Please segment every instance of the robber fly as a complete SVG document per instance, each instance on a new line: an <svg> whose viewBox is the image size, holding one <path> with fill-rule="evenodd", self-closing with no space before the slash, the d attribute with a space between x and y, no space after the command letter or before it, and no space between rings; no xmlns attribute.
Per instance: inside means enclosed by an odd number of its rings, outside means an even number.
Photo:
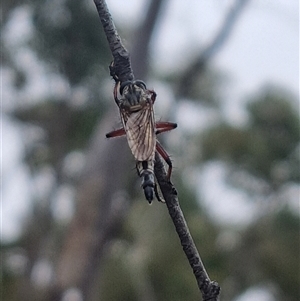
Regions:
<svg viewBox="0 0 300 301"><path fill-rule="evenodd" d="M156 98L156 93L152 90L148 90L144 82L139 80L134 81L117 82L114 89L114 99L119 108L123 127L105 135L108 138L126 135L129 147L136 161L136 166L138 174L142 179L141 185L144 190L145 198L151 203L155 194L158 200L161 200L158 194L154 173L154 164L155 152L158 152L168 165L167 179L170 180L172 169L172 163L168 154L157 140L156 135L163 132L177 128L177 124L168 122L155 122L153 106ZM118 93L120 94L121 98L118 98Z"/></svg>

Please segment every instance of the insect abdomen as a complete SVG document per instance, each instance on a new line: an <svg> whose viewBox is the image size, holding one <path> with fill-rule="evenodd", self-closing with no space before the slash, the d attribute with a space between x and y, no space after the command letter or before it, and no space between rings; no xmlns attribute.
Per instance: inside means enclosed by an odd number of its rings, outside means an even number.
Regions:
<svg viewBox="0 0 300 301"><path fill-rule="evenodd" d="M153 169L154 166L153 161L138 161L137 164L137 170L139 174L139 175L142 179L142 181L141 185L144 190L145 197L150 204L154 198L154 192L155 180L154 176Z"/></svg>

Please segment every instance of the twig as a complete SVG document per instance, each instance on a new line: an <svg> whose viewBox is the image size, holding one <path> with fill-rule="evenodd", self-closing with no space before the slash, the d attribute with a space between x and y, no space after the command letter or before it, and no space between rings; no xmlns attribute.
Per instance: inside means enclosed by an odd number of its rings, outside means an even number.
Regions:
<svg viewBox="0 0 300 301"><path fill-rule="evenodd" d="M107 38L112 55L114 60L112 65L110 66L110 70L111 74L115 80L123 82L135 79L133 73L131 66L130 60L129 53L126 49L122 43L112 19L111 15L106 4L105 0L94 0L105 34Z"/></svg>
<svg viewBox="0 0 300 301"><path fill-rule="evenodd" d="M204 301L217 301L220 293L220 288L217 282L211 281L200 258L199 254L189 230L182 211L180 207L177 195L177 192L173 184L166 180L167 179L165 169L160 157L156 152L155 161L155 174L167 206L170 215L181 243L183 249L189 262L194 274L197 281L198 286L200 290Z"/></svg>
<svg viewBox="0 0 300 301"><path fill-rule="evenodd" d="M155 161L155 174L165 200L170 215L174 224L182 246L191 266L204 301L217 301L220 292L220 288L218 284L210 279L205 269L191 235L179 204L175 187L167 179L163 163L161 161L160 157L156 152ZM114 25L106 4L104 0L94 0L106 35L109 43L112 54L114 58L114 63L111 69L111 74L116 81L133 80L133 72L132 72L129 58L129 54L123 45Z"/></svg>

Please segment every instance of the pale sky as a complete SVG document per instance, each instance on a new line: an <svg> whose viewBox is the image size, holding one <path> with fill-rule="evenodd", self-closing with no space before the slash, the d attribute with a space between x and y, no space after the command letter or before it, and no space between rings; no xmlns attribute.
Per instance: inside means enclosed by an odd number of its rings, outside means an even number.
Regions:
<svg viewBox="0 0 300 301"><path fill-rule="evenodd" d="M292 90L295 94L299 92L299 0L250 0L237 22L231 35L225 46L214 61L217 66L229 72L232 76L234 87L241 93L247 93L266 82L273 82L278 83ZM219 27L224 17L224 13L234 1L207 0L203 1L197 0L173 0L167 1L166 11L162 17L158 32L152 41L153 49L153 63L160 68L171 69L175 61L177 65L188 61L193 54L187 50L195 48L189 46L199 45L199 50L202 45L206 45ZM107 2L113 16L121 23L127 24L129 20L136 23L144 11L144 4L147 0L132 0L130 7L121 0L111 0Z"/></svg>
<svg viewBox="0 0 300 301"><path fill-rule="evenodd" d="M251 0L239 19L228 42L212 63L218 68L229 74L230 83L227 91L229 115L239 123L243 117L238 108L238 105L242 97L254 92L266 83L272 82L291 90L296 95L299 90L299 0ZM166 70L172 70L174 61L178 64L184 64L194 54L187 51L190 45L206 45L220 25L225 11L234 1L206 0L173 0L168 1L167 10L161 20L161 25L152 42L152 53L153 63L157 67ZM2 238L8 239L16 236L19 232L22 218L28 210L30 189L28 185L28 174L25 167L22 163L22 132L6 118L2 118L2 170L3 174L2 187ZM131 0L129 5L122 0L108 0L107 2L113 17L119 20L118 24L125 24L139 21L145 9L146 0ZM48 93L52 89L47 86L49 79L40 81L42 72L36 65L37 74L33 79L32 86L36 94ZM15 35L21 39L26 28L26 16L21 14L20 19L24 25ZM7 99L2 99L3 104L14 97L13 92L8 89L1 94ZM26 59L31 63L35 61L28 53ZM187 121L183 121L181 127L189 126ZM8 76L4 77L2 83L6 83ZM62 89L68 89L62 83Z"/></svg>

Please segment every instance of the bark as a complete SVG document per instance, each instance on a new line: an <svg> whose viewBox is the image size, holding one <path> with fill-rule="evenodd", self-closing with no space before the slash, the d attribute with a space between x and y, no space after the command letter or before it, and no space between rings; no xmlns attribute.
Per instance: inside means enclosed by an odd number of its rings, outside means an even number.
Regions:
<svg viewBox="0 0 300 301"><path fill-rule="evenodd" d="M164 198L171 218L174 225L184 252L192 269L197 282L198 287L202 295L202 299L205 301L219 301L220 287L217 282L210 280L192 237L182 211L178 200L177 191L173 184L166 180L166 174L164 166L159 156L156 152L155 163L155 174Z"/></svg>
<svg viewBox="0 0 300 301"><path fill-rule="evenodd" d="M132 71L129 53L124 46L113 22L112 18L105 1L98 0L94 0L103 28L105 32L110 49L113 57L113 61L110 67L110 73L116 82L118 81L122 82L134 80L134 76Z"/></svg>

